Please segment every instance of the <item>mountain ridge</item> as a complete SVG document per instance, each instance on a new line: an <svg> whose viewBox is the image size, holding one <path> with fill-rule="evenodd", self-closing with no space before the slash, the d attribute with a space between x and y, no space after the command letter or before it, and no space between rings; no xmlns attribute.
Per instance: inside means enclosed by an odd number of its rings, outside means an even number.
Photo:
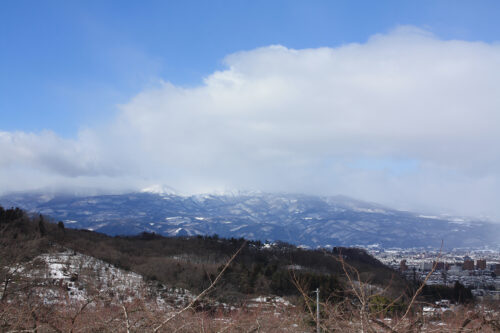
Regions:
<svg viewBox="0 0 500 333"><path fill-rule="evenodd" d="M440 247L442 239L445 247L472 247L497 246L498 229L494 223L465 219L445 218L392 209L375 203L369 203L343 196L317 196L302 194L279 194L258 192L231 194L208 194L185 196L167 192L153 193L143 191L124 194L87 196L28 194L16 194L0 197L0 204L7 206L18 206L29 211L43 214L64 222L68 227L93 230L111 235L132 235L144 232L153 232L167 236L219 235L223 237L240 237L264 241L281 241L308 247L358 246L403 247Z"/></svg>

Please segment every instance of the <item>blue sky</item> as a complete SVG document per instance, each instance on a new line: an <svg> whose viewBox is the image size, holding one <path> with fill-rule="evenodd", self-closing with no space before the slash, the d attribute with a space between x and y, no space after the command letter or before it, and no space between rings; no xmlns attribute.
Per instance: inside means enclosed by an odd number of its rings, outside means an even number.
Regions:
<svg viewBox="0 0 500 333"><path fill-rule="evenodd" d="M500 92L500 46L499 1L185 1L6 1L0 2L0 193L22 190L54 191L76 189L80 192L125 192L157 185L168 185L184 193L193 193L247 189L254 190L347 195L399 208L500 218L497 199L500 195Z"/></svg>
<svg viewBox="0 0 500 333"><path fill-rule="evenodd" d="M500 9L498 1L222 1L3 1L0 7L0 104L1 130L41 131L48 128L65 137L75 137L78 129L108 120L116 112L115 105L124 103L144 88L155 85L158 79L189 86L200 84L203 78L222 66L221 61L225 56L234 52L275 44L297 49L326 46L331 47L354 42L363 42L376 33L384 33L399 25L412 25L430 30L441 38L492 42L500 36L500 25L496 23Z"/></svg>

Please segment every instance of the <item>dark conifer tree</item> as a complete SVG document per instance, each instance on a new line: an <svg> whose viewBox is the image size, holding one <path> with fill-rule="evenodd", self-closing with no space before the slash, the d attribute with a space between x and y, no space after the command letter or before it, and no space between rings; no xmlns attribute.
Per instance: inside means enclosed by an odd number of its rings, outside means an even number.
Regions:
<svg viewBox="0 0 500 333"><path fill-rule="evenodd" d="M42 237L46 235L46 229L44 223L43 217L40 213L38 225L40 234Z"/></svg>

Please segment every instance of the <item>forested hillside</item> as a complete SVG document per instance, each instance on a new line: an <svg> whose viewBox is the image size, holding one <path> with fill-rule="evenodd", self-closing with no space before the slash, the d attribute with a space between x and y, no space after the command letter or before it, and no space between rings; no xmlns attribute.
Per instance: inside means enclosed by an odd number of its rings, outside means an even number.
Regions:
<svg viewBox="0 0 500 333"><path fill-rule="evenodd" d="M150 280L154 280L195 291L201 291L206 287L229 258L234 253L244 244L243 248L229 268L220 284L222 292L216 294L224 300L236 301L243 299L245 295L256 294L297 295L298 291L291 279L291 273L309 286L311 290L319 286L324 290L324 296L341 295L344 288L343 270L339 257L359 271L363 279L375 285L383 286L391 284L391 290L397 293L405 289L406 284L396 273L360 249L339 247L331 250L306 250L284 243L264 244L258 241L247 241L243 239L223 239L216 236L176 237L164 237L150 233L127 237L111 237L91 231L65 228L62 222L50 223L42 216L28 217L22 210L2 210L1 234L4 251L10 251L14 247L21 247L27 259L49 250L55 245L65 247L141 274Z"/></svg>
<svg viewBox="0 0 500 333"><path fill-rule="evenodd" d="M4 209L0 207L0 331L36 331L40 327L49 332L74 331L168 331L177 330L189 332L203 328L214 332L231 327L236 331L246 331L261 327L263 331L309 331L314 323L312 292L319 287L322 307L321 320L325 330L359 331L359 325L372 325L388 328L378 317L401 318L404 328L411 324L410 317L420 319L415 296L418 286L402 279L399 275L360 249L336 247L330 250L307 250L283 243L264 244L260 242L241 239L223 239L216 236L202 236L169 238L150 233L124 237L113 237L86 230L67 229L62 222L53 223L46 217L40 215L30 216L20 209ZM433 301L445 294L452 295L452 291L432 289L425 298L418 297L419 301Z"/></svg>

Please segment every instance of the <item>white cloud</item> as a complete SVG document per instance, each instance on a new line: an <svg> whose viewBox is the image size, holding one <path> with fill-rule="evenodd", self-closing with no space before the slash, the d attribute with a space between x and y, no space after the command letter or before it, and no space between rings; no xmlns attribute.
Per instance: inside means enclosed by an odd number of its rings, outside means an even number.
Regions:
<svg viewBox="0 0 500 333"><path fill-rule="evenodd" d="M211 74L200 87L184 88L165 83L155 89L143 91L122 107L116 119L102 128L84 131L75 141L64 140L49 132L38 134L1 132L0 137L1 169L0 185L4 188L12 188L9 172L24 170L28 176L32 171L41 174L30 186L44 186L54 181L67 186L107 178L112 189L137 187L160 182L188 192L237 188L333 194L340 193L411 209L441 209L467 214L492 214L500 218L500 208L492 201L500 195L500 90L500 44L441 40L429 33L412 27L401 27L388 34L376 35L363 44L352 44L331 48L295 50L279 46L271 46L229 55L225 60L227 69Z"/></svg>

